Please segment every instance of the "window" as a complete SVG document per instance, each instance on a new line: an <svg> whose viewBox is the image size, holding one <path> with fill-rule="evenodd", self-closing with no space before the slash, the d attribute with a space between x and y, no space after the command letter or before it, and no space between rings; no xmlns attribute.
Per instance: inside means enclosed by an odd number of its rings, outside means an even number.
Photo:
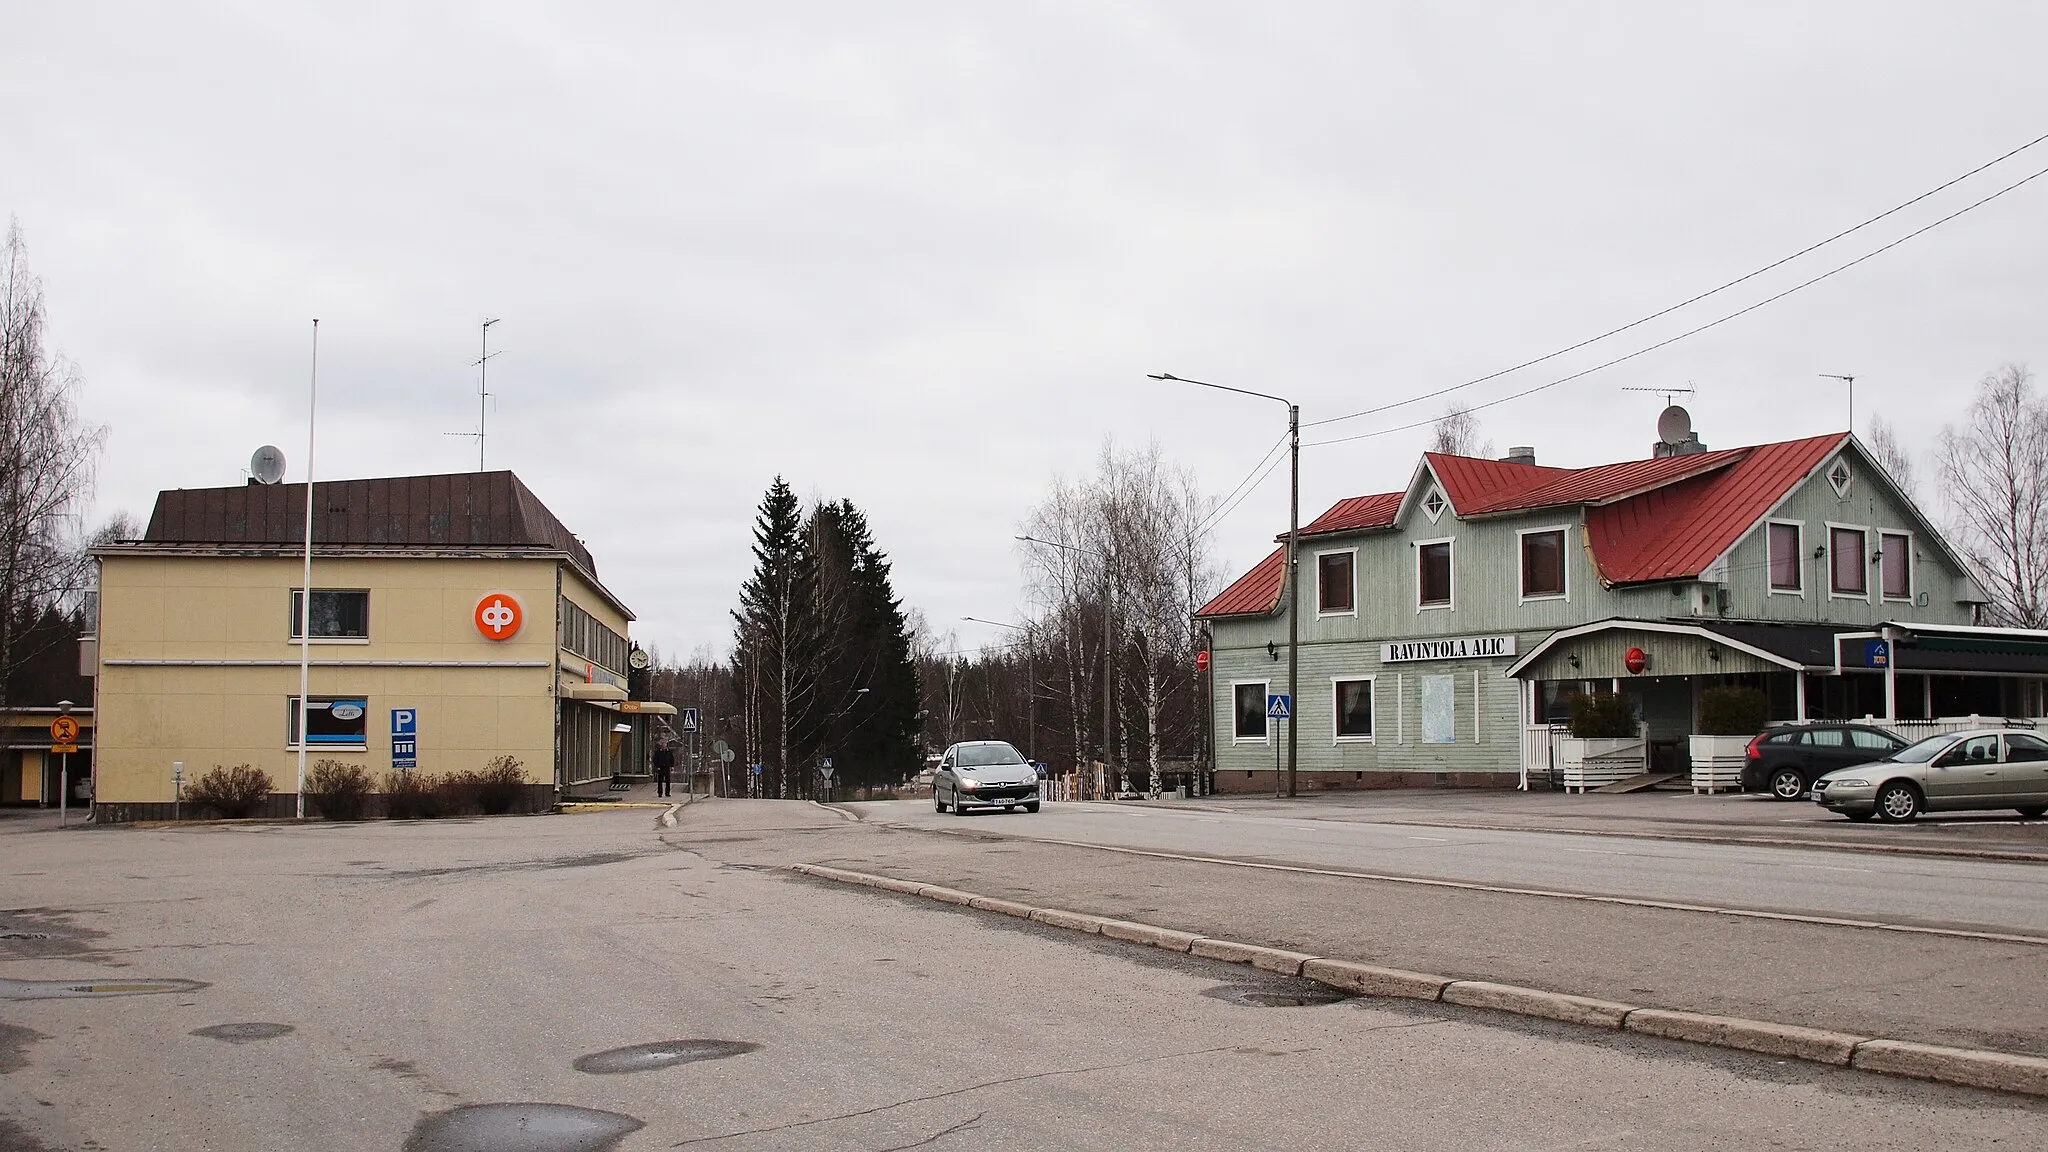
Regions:
<svg viewBox="0 0 2048 1152"><path fill-rule="evenodd" d="M1421 607L1448 607L1452 601L1452 543L1447 540L1419 544L1418 552L1419 603Z"/></svg>
<svg viewBox="0 0 2048 1152"><path fill-rule="evenodd" d="M1234 684L1234 739L1241 741L1265 741L1267 734L1266 702L1267 688L1265 681Z"/></svg>
<svg viewBox="0 0 2048 1152"><path fill-rule="evenodd" d="M1848 732L1850 744L1858 750L1888 754L1903 746L1896 741L1876 732L1859 729L1853 729Z"/></svg>
<svg viewBox="0 0 2048 1152"><path fill-rule="evenodd" d="M1521 535L1521 585L1523 598L1563 596L1565 592L1564 530L1559 529L1525 533Z"/></svg>
<svg viewBox="0 0 2048 1152"><path fill-rule="evenodd" d="M1765 742L1774 745L1791 745L1800 743L1805 732L1794 731L1772 735Z"/></svg>
<svg viewBox="0 0 2048 1152"><path fill-rule="evenodd" d="M1786 592L1803 592L1802 526L1795 523L1770 523L1768 529L1770 586L1773 591Z"/></svg>
<svg viewBox="0 0 2048 1152"><path fill-rule="evenodd" d="M316 640L329 639L368 639L368 592L364 590L338 590L314 589L311 600L311 638ZM304 606L302 589L292 589L290 597L288 635L291 640L301 639L300 627Z"/></svg>
<svg viewBox="0 0 2048 1152"><path fill-rule="evenodd" d="M1867 596L1865 533L1859 529L1834 527L1830 529L1831 590L1837 595Z"/></svg>
<svg viewBox="0 0 2048 1152"><path fill-rule="evenodd" d="M2031 762L2048 761L2048 742L2032 735L2017 733L2008 733L2006 737L2007 762Z"/></svg>
<svg viewBox="0 0 2048 1152"><path fill-rule="evenodd" d="M1880 555L1881 595L1888 600L1908 600L1912 599L1911 574L1911 538L1904 534L1880 533Z"/></svg>
<svg viewBox="0 0 2048 1152"><path fill-rule="evenodd" d="M1319 554L1317 558L1318 580L1318 611L1325 614L1341 614L1355 612L1355 592L1353 576L1355 552L1345 551Z"/></svg>
<svg viewBox="0 0 2048 1152"><path fill-rule="evenodd" d="M627 662L629 645L625 638L612 630L565 596L559 601L560 623L558 640L561 647L615 673L624 674L628 668Z"/></svg>
<svg viewBox="0 0 2048 1152"><path fill-rule="evenodd" d="M1847 741L1844 732L1838 729L1816 729L1808 733L1808 743L1814 746L1830 748L1838 748L1847 746Z"/></svg>
<svg viewBox="0 0 2048 1152"><path fill-rule="evenodd" d="M1440 491L1431 490L1425 498L1422 505L1423 511L1431 523L1436 523L1449 506L1447 500Z"/></svg>
<svg viewBox="0 0 2048 1152"><path fill-rule="evenodd" d="M1370 740L1373 736L1373 680L1369 678L1336 680L1333 687L1335 722L1335 735L1338 740Z"/></svg>
<svg viewBox="0 0 2048 1152"><path fill-rule="evenodd" d="M361 697L311 697L307 706L307 746L363 749L366 745L367 721L367 701ZM287 697L287 747L298 748L299 697Z"/></svg>
<svg viewBox="0 0 2048 1152"><path fill-rule="evenodd" d="M1827 474L1829 482L1838 495L1844 498L1848 496L1853 480L1853 475L1846 460L1838 458Z"/></svg>

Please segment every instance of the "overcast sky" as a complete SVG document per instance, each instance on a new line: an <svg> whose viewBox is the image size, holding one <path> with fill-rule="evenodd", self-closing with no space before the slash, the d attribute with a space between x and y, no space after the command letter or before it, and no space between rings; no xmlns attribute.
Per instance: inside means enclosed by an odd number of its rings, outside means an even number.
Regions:
<svg viewBox="0 0 2048 1152"><path fill-rule="evenodd" d="M0 24L0 212L18 218L46 288L52 340L83 374L82 410L110 428L96 508L147 517L157 489L240 483L251 450L276 442L303 478L309 319L321 318L318 479L468 470L477 460L475 377L479 321L494 316L488 465L513 468L594 550L602 578L638 612L635 637L671 653L727 644L755 506L772 477L867 509L906 602L974 644L998 635L959 616L1014 617L1024 597L1012 533L1053 476L1083 474L1105 437L1158 444L1220 495L1241 480L1285 426L1277 405L1146 380L1161 370L1294 397L1312 421L1458 383L1596 334L1783 256L2048 132L2048 13L2037 3L1478 4L936 3L40 4L14 0ZM1854 373L1859 432L1880 413L1923 455L1984 373L2010 360L2048 366L2048 176L1849 272L1700 336L1479 416L1496 450L1527 443L1550 465L1645 456L1663 398L1622 387L1687 385L1699 435L1716 448L1844 429L1845 389L1817 373ZM1663 321L1459 395L1475 404L1600 363L1761 299L2048 166L2045 143L1891 220ZM1304 452L1304 519L1339 498L1404 484L1427 433L1418 429ZM1215 544L1233 574L1261 556L1287 516L1284 467L1219 526ZM1365 432L1440 414L1436 401L1308 434Z"/></svg>

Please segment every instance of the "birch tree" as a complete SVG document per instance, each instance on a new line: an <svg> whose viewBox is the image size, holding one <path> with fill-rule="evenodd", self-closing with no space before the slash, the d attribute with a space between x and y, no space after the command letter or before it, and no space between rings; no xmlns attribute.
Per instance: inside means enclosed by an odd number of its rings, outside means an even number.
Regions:
<svg viewBox="0 0 2048 1152"><path fill-rule="evenodd" d="M1958 543L1990 599L1987 611L1996 624L2033 629L2048 627L2048 409L2034 391L2031 373L2015 363L1983 377L1963 427L1946 427L1941 434L1937 467L1954 519Z"/></svg>

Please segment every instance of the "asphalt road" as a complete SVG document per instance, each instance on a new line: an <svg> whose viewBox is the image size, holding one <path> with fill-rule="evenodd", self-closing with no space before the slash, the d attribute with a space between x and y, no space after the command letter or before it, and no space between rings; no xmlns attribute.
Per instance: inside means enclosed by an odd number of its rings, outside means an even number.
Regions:
<svg viewBox="0 0 2048 1152"><path fill-rule="evenodd" d="M867 819L917 828L970 828L980 833L1040 837L1099 845L1323 867L1372 873L1828 917L2048 936L2048 865L1981 860L1843 852L1818 849L1578 836L1566 833L1485 830L1124 804L1047 804L1037 815L981 813L963 817L935 813L928 800L858 805Z"/></svg>
<svg viewBox="0 0 2048 1152"><path fill-rule="evenodd" d="M721 820L662 833L647 812L430 823L0 834L9 872L0 918L0 981L58 980L123 990L152 979L201 982L186 992L0 1000L0 1149L402 1148L1003 1149L1585 1149L2033 1147L2048 1118L2048 1104L1427 1005L1251 1006L1204 993L1243 982L1280 996L1301 990L1239 969L716 859L720 846L789 851L830 830L806 806L726 802ZM615 1127L617 1142L488 1143L491 1123L541 1125ZM618 1048L696 1040L694 1063ZM449 1118L481 1128L471 1143L449 1142ZM615 1119L536 1110L531 1102L612 1113ZM511 1114L455 1110L517 1102Z"/></svg>

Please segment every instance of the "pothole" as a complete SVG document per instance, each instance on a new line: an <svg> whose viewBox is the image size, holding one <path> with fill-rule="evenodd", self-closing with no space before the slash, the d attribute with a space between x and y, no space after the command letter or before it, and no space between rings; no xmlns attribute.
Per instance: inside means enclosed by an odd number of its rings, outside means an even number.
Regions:
<svg viewBox="0 0 2048 1152"><path fill-rule="evenodd" d="M1317 1006L1341 1002L1349 997L1333 989L1305 987L1282 990L1251 985L1221 985L1204 990L1204 995L1242 1006L1268 1008Z"/></svg>
<svg viewBox="0 0 2048 1152"><path fill-rule="evenodd" d="M580 1072L601 1075L653 1071L688 1063L732 1057L757 1050L760 1046L756 1043L706 1039L684 1039L629 1046L582 1056L573 1062L573 1067Z"/></svg>
<svg viewBox="0 0 2048 1152"><path fill-rule="evenodd" d="M295 1029L291 1025L263 1022L243 1022L222 1024L193 1030L189 1035L214 1039L237 1044L272 1039L292 1033Z"/></svg>
<svg viewBox="0 0 2048 1152"><path fill-rule="evenodd" d="M542 1103L496 1103L462 1107L421 1118L403 1146L403 1152L605 1152L616 1147L624 1137L644 1127L643 1122L627 1115L566 1105Z"/></svg>
<svg viewBox="0 0 2048 1152"><path fill-rule="evenodd" d="M206 983L188 980L168 980L112 982L90 981L33 981L0 979L0 999L25 1000L60 998L84 998L188 992L206 988Z"/></svg>

